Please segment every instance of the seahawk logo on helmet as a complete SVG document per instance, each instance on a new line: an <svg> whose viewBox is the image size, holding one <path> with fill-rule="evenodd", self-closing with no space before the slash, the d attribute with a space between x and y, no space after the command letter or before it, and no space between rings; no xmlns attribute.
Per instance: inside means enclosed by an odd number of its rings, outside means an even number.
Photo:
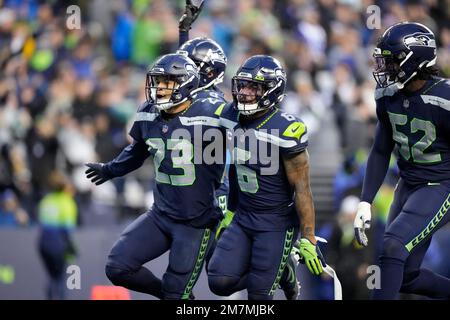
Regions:
<svg viewBox="0 0 450 320"><path fill-rule="evenodd" d="M222 48L218 43L211 39L203 37L195 38L184 43L177 52L184 54L193 60L199 69L200 80L199 89L202 90L218 84L222 82L224 76L227 63L227 58Z"/></svg>
<svg viewBox="0 0 450 320"><path fill-rule="evenodd" d="M400 90L422 70L435 65L436 59L436 43L434 34L430 29L420 23L408 22L402 22L389 27L383 34L379 40L374 51L374 56L376 64L376 68L373 74L375 79L380 87L386 87L395 84Z"/></svg>
<svg viewBox="0 0 450 320"><path fill-rule="evenodd" d="M237 75L232 80L232 93L235 106L243 115L250 115L255 113L272 107L281 102L285 96L286 82L286 73L278 60L270 56L264 55L257 55L247 59L237 71Z"/></svg>
<svg viewBox="0 0 450 320"><path fill-rule="evenodd" d="M407 48L412 49L409 47L414 46L425 46L433 48L436 48L436 41L429 36L429 34L420 33L416 33L416 34L411 35L404 38L404 43Z"/></svg>
<svg viewBox="0 0 450 320"><path fill-rule="evenodd" d="M148 102L152 103L160 110L167 110L184 102L191 97L194 93L198 91L199 79L198 69L195 64L191 59L184 55L177 53L175 54L167 54L158 59L148 72L146 78L146 98ZM161 83L173 83L173 87L165 87L164 90L170 92L170 95L166 95L163 97L158 95L158 85Z"/></svg>

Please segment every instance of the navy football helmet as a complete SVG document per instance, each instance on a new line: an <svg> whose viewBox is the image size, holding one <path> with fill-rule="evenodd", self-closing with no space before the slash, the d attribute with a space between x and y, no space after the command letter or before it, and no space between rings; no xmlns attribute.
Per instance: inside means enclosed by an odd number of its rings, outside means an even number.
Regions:
<svg viewBox="0 0 450 320"><path fill-rule="evenodd" d="M198 91L199 80L199 76L197 68L195 64L191 59L184 55L174 53L176 54L168 54L159 58L149 70L146 77L146 98L148 102L152 103L160 110L167 110L184 102L191 97L194 93ZM170 96L161 96L158 92L158 86L162 83L168 83L172 81L172 87L164 87L163 89L171 91Z"/></svg>
<svg viewBox="0 0 450 320"><path fill-rule="evenodd" d="M250 115L262 110L267 109L281 102L285 96L286 82L286 73L278 60L268 55L255 55L246 60L237 71L236 75L232 79L232 93L235 106L243 115Z"/></svg>
<svg viewBox="0 0 450 320"><path fill-rule="evenodd" d="M222 83L227 63L227 59L223 50L219 44L213 40L203 37L199 37L188 41L181 46L177 53L185 54L195 62L199 69L200 79L199 89L205 89L216 84Z"/></svg>
<svg viewBox="0 0 450 320"><path fill-rule="evenodd" d="M436 43L434 34L429 28L419 23L409 22L403 22L394 25L388 28L379 39L373 54L376 65L373 74L376 81L380 87L386 87L395 84L401 89L420 72L435 65L436 61Z"/></svg>

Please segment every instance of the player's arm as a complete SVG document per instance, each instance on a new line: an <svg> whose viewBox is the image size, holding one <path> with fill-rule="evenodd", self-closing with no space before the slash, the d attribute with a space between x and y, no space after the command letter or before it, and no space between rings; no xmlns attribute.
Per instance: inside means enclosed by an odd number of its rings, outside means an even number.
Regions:
<svg viewBox="0 0 450 320"><path fill-rule="evenodd" d="M310 187L309 168L309 157L308 152L305 150L295 156L287 157L283 157L283 160L288 180L290 184L295 190L295 204L300 223L300 229L301 237L309 240L312 244L316 245L315 232L315 217L314 206Z"/></svg>
<svg viewBox="0 0 450 320"><path fill-rule="evenodd" d="M149 155L148 148L146 144L142 141L133 140L133 142L123 149L117 157L108 163L88 163L85 165L89 168L86 171L87 178L97 185L99 185L115 177L122 176L140 167Z"/></svg>
<svg viewBox="0 0 450 320"><path fill-rule="evenodd" d="M186 0L185 10L182 16L179 21L179 46L181 47L185 42L189 40L189 30L191 29L192 23L196 20L202 9L205 0Z"/></svg>
<svg viewBox="0 0 450 320"><path fill-rule="evenodd" d="M367 246L368 240L364 230L370 228L371 212L371 204L383 182L389 167L390 157L394 146L394 142L392 138L392 129L386 114L377 110L378 118L379 120L376 129L374 144L373 145L368 158L360 204L359 203L357 214L354 221L355 235L356 240L363 246Z"/></svg>
<svg viewBox="0 0 450 320"><path fill-rule="evenodd" d="M228 175L229 186L229 190L227 202L227 209L221 222L216 232L216 239L218 239L223 231L228 227L234 218L234 214L237 208L238 202L238 187L239 189L236 172L236 168L234 164L230 164Z"/></svg>
<svg viewBox="0 0 450 320"><path fill-rule="evenodd" d="M310 187L309 168L309 157L307 149L297 154L282 157L287 177L290 184L295 189L295 203L296 209L300 222L300 230L301 238L299 244L299 252L301 257L304 261L310 272L316 275L320 275L323 271L323 266L326 266L325 262L316 241L315 234L315 213L312 194Z"/></svg>

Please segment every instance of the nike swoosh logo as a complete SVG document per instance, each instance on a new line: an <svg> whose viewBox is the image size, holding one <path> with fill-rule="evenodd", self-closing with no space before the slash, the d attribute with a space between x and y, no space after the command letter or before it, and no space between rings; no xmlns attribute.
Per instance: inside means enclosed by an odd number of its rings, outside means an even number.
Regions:
<svg viewBox="0 0 450 320"><path fill-rule="evenodd" d="M301 126L297 126L295 129L291 129L291 131L294 135L296 131L297 132L300 127Z"/></svg>

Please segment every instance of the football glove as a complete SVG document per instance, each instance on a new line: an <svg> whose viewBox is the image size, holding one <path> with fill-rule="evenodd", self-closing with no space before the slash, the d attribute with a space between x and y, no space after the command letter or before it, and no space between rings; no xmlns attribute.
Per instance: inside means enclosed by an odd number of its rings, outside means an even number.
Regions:
<svg viewBox="0 0 450 320"><path fill-rule="evenodd" d="M322 254L318 245L312 244L309 240L305 238L301 238L299 241L297 240L291 252L299 257L299 262L306 264L310 272L314 275L320 275L323 271L323 267L326 267L326 264Z"/></svg>
<svg viewBox="0 0 450 320"><path fill-rule="evenodd" d="M202 9L204 2L204 0L186 0L186 4L185 11L179 21L179 29L182 31L189 31L191 28L192 23L197 19Z"/></svg>
<svg viewBox="0 0 450 320"><path fill-rule="evenodd" d="M97 184L95 185L100 185L107 181L111 179L112 177L105 173L104 167L104 163L87 163L85 164L88 168L85 172L87 178L91 180L91 182Z"/></svg>
<svg viewBox="0 0 450 320"><path fill-rule="evenodd" d="M365 235L365 230L370 228L371 216L371 204L363 201L359 203L356 216L354 220L354 229L355 237L358 243L363 246L368 246L368 239L366 233Z"/></svg>
<svg viewBox="0 0 450 320"><path fill-rule="evenodd" d="M215 239L218 239L221 235L224 230L230 225L234 216L234 212L227 210L224 215L224 217L221 221L215 235Z"/></svg>

